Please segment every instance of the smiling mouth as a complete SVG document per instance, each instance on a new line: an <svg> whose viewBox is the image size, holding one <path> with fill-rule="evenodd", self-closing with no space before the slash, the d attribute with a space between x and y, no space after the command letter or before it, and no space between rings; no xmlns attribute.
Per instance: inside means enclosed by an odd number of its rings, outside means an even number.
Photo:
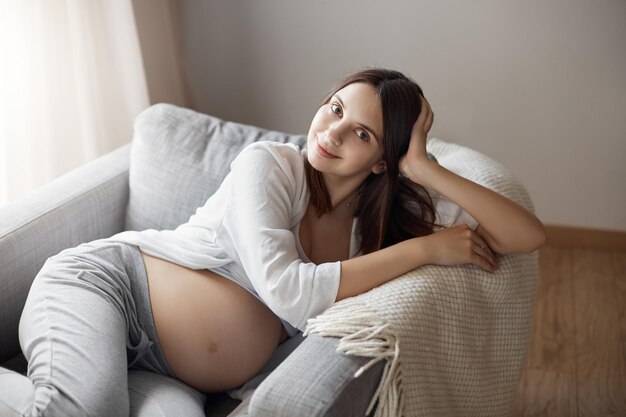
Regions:
<svg viewBox="0 0 626 417"><path fill-rule="evenodd" d="M317 139L316 142L316 151L323 157L331 159L339 158L339 157L333 154L328 151L319 143L319 139Z"/></svg>

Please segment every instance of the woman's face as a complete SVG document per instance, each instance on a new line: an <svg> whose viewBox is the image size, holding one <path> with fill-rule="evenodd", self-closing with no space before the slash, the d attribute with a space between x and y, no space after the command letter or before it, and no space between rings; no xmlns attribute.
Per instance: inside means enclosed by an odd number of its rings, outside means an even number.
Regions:
<svg viewBox="0 0 626 417"><path fill-rule="evenodd" d="M328 102L320 107L311 123L307 141L307 153L310 164L317 170L329 175L341 177L351 177L360 176L363 180L372 172L377 174L384 171L382 136L382 111L379 97L374 87L365 83L353 83L336 92Z"/></svg>

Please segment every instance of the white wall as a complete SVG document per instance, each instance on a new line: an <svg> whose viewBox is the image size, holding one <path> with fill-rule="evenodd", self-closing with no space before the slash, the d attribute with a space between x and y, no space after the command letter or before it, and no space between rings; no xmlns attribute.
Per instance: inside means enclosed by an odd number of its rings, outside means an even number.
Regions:
<svg viewBox="0 0 626 417"><path fill-rule="evenodd" d="M281 0L246 1L220 0L207 1L179 0L186 70L193 102L198 110L227 119L293 133L305 133L318 104L333 83L348 71L367 66L384 66L402 71L417 81L423 88L436 114L431 136L468 145L502 162L522 180L534 199L538 216L547 224L626 231L626 19L626 0L519 1L409 0L376 1L368 0L303 1Z"/></svg>
<svg viewBox="0 0 626 417"><path fill-rule="evenodd" d="M171 0L132 0L133 7L149 95L150 103L166 102L184 107L191 107L188 88L187 79L184 75L182 36L178 3Z"/></svg>

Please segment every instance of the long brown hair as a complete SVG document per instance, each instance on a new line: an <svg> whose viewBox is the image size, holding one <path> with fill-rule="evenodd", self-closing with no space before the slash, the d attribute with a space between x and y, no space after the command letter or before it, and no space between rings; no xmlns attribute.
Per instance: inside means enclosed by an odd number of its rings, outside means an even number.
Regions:
<svg viewBox="0 0 626 417"><path fill-rule="evenodd" d="M327 104L335 93L350 84L359 82L369 84L377 90L382 106L384 159L387 170L380 174L371 173L360 186L357 193L355 215L358 219L358 230L361 240L361 250L364 255L411 238L432 234L435 218L435 210L432 200L424 187L401 175L399 171L399 160L408 150L412 128L421 110L421 99L423 92L419 85L399 72L380 68L368 68L348 75L334 86L323 101L322 105ZM307 178L311 193L311 200L317 211L318 217L333 209L330 197L324 183L322 173L310 165L308 158L304 158Z"/></svg>

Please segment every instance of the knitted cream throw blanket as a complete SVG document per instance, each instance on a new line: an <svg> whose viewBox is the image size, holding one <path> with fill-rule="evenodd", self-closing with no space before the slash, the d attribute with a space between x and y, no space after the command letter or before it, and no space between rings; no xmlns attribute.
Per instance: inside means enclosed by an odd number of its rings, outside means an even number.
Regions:
<svg viewBox="0 0 626 417"><path fill-rule="evenodd" d="M386 361L381 381L367 411L368 416L375 407L375 417L452 416L505 416L510 414L526 357L532 322L532 314L538 274L537 253L529 254L499 255L500 268L493 274L473 265L447 266L425 265L366 293L343 300L308 322L304 335L315 333L325 336L341 337L338 351L372 359L353 376L358 376L378 361ZM432 138L427 145L428 151L436 156L440 164L453 172L498 192L530 210L534 209L528 193L509 171L489 157L469 148Z"/></svg>

